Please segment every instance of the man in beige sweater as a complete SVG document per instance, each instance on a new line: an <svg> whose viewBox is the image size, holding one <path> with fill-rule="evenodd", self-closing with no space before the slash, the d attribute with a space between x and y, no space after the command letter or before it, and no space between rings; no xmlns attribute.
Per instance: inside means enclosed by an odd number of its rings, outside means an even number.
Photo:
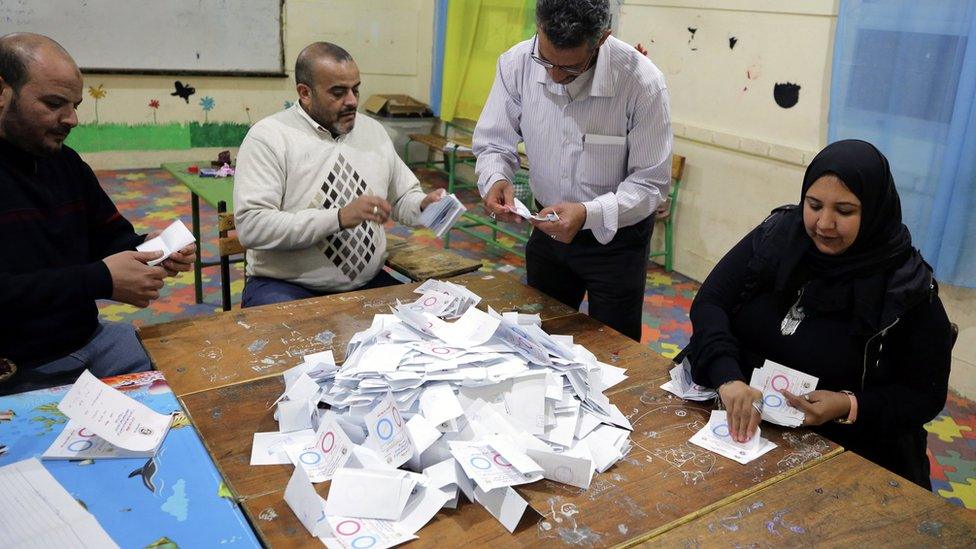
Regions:
<svg viewBox="0 0 976 549"><path fill-rule="evenodd" d="M421 210L444 195L441 189L425 195L416 177L399 158L385 129L376 120L357 114L360 79L358 67L347 51L331 43L317 42L306 47L295 61L298 104L255 123L240 146L234 192L235 214L239 239L247 249L247 278L241 306L247 307L399 283L382 269L387 246L383 225L390 217L403 224L417 225Z"/></svg>

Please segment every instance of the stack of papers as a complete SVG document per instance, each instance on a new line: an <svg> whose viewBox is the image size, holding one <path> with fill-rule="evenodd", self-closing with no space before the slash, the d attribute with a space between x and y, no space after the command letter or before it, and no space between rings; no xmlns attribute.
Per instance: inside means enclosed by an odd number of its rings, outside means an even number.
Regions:
<svg viewBox="0 0 976 549"><path fill-rule="evenodd" d="M437 238L441 238L452 228L458 217L466 211L466 207L461 202L454 194L447 194L438 201L430 203L421 213L420 220L422 224L432 230Z"/></svg>
<svg viewBox="0 0 976 549"><path fill-rule="evenodd" d="M169 430L172 420L171 416L158 413L139 402L100 381L86 369L58 405L59 410L69 418L65 427L53 443L42 455L42 459L80 459L154 457Z"/></svg>
<svg viewBox="0 0 976 549"><path fill-rule="evenodd" d="M802 425L805 414L801 411L789 405L782 393L784 390L799 397L815 390L818 383L818 378L771 361L767 360L762 367L754 370L749 385L763 392L763 408L762 419L782 426L795 427Z"/></svg>
<svg viewBox="0 0 976 549"><path fill-rule="evenodd" d="M559 217L556 213L552 212L544 216L537 215L532 213L525 204L520 201L516 196L514 199L514 205L507 206L507 209L511 212L525 219L530 219L538 221L549 221L551 222L558 221Z"/></svg>
<svg viewBox="0 0 976 549"><path fill-rule="evenodd" d="M535 320L470 307L481 299L459 286L431 280L416 291L428 297L438 293L466 299L467 305L454 323L443 319L461 310L435 299L428 303L399 304L391 313L376 315L370 328L354 335L347 346L345 363L337 368L330 356L309 358L285 373L286 389L279 403L279 433L256 433L251 464L278 462L286 457L296 468L284 498L309 531L330 547L350 547L373 541L385 547L408 541L444 507L456 507L460 495L483 506L512 532L529 505L512 487L546 479L588 489L594 473L607 470L630 451L630 422L603 392L627 378L623 369L602 363L570 337L547 334ZM327 500L322 500L311 483L332 480ZM285 404L300 411L294 424L281 407ZM320 401L331 407L327 412L317 408Z"/></svg>
<svg viewBox="0 0 976 549"><path fill-rule="evenodd" d="M150 261L148 264L154 266L169 258L172 254L195 242L194 236L187 228L179 218L172 223L158 236L139 245L136 249L141 252L158 251L162 251L163 255L158 259Z"/></svg>
<svg viewBox="0 0 976 549"><path fill-rule="evenodd" d="M686 358L679 364L675 365L670 371L670 380L661 385L661 388L683 399L697 401L705 401L713 399L717 397L717 391L694 383L691 376L690 368L690 364Z"/></svg>
<svg viewBox="0 0 976 549"><path fill-rule="evenodd" d="M737 442L732 439L725 411L712 411L708 424L689 439L691 443L743 464L746 464L775 448L775 444L761 437L761 431L758 427L756 432L750 440L744 443Z"/></svg>
<svg viewBox="0 0 976 549"><path fill-rule="evenodd" d="M0 543L5 547L62 547L95 548L118 547L91 514L35 459L31 458L5 466L0 469Z"/></svg>

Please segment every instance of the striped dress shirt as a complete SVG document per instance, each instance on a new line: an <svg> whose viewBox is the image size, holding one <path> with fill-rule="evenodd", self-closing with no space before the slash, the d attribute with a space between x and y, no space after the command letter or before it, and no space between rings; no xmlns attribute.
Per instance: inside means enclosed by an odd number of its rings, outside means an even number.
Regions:
<svg viewBox="0 0 976 549"><path fill-rule="evenodd" d="M546 207L562 202L581 202L588 212L583 229L591 229L596 239L604 244L612 240L617 230L647 218L667 195L670 184L672 142L668 90L662 73L650 60L629 45L611 36L601 47L592 74L579 91L552 81L543 67L531 59L533 40L519 43L499 57L495 80L472 139L480 192L484 197L496 181L512 180L518 165L517 144L524 142L531 170L530 183L536 200Z"/></svg>

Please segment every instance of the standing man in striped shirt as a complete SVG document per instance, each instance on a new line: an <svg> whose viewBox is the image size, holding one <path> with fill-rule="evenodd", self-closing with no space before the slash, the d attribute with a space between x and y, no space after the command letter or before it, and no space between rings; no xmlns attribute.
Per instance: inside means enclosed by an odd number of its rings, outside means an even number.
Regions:
<svg viewBox="0 0 976 549"><path fill-rule="evenodd" d="M496 219L518 221L507 207L514 204L513 174L518 167L517 144L524 142L530 165L532 191L543 215L557 213L559 221L532 221L534 229L526 247L527 283L577 309L587 293L590 315L639 342L643 299L654 210L668 196L672 145L668 92L662 73L645 55L610 35L610 12L607 0L537 0L537 36L516 45L499 57L495 81L475 131L473 144L479 188L486 207Z"/></svg>

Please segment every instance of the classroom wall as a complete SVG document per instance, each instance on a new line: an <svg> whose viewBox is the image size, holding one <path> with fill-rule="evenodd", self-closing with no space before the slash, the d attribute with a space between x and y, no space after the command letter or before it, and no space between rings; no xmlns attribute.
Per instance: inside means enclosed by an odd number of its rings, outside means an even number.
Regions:
<svg viewBox="0 0 976 549"><path fill-rule="evenodd" d="M434 8L430 0L286 0L284 4L284 49L288 78L121 75L85 74L85 96L78 113L81 124L74 137L84 144L82 155L97 168L143 167L157 165L164 160L199 159L228 146L201 147L217 143L222 136L229 142L242 134L251 123L282 109L296 98L293 70L296 55L308 43L319 40L331 41L348 49L356 60L362 74L361 99L377 93L405 93L426 102L429 94ZM171 95L176 79L196 89L188 102ZM105 94L97 103L88 88L100 86ZM212 98L212 109L204 111L203 98ZM152 100L160 102L157 109L149 107ZM99 126L95 128L96 103ZM124 147L131 150L110 150Z"/></svg>
<svg viewBox="0 0 976 549"><path fill-rule="evenodd" d="M630 43L642 42L649 50L649 56L665 74L671 95L671 111L675 136L675 153L687 157L675 222L675 270L701 282L721 257L777 205L797 202L805 166L826 143L831 60L838 5L837 0L623 0L617 36ZM952 388L972 399L976 396L976 290L943 286L942 297L951 318L962 330L953 354ZM655 238L655 248L662 248L662 229Z"/></svg>

